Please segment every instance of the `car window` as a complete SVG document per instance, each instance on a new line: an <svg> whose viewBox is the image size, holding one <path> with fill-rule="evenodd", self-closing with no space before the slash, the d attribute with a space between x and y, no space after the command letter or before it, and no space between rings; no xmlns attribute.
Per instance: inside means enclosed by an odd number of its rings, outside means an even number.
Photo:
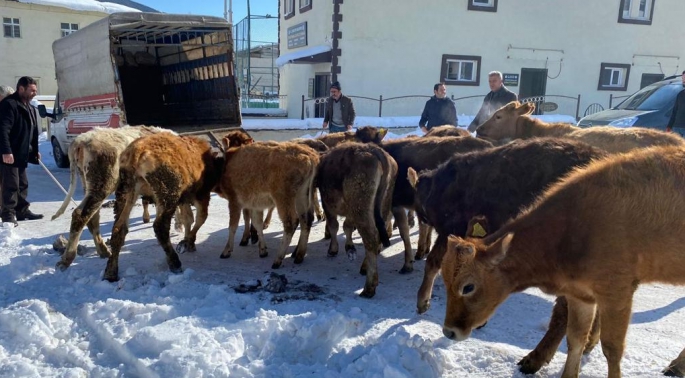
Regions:
<svg viewBox="0 0 685 378"><path fill-rule="evenodd" d="M655 84L647 86L634 94L625 100L616 107L617 109L634 110L655 110L662 109L673 104L678 93L684 89L683 85L680 83L674 83L672 84Z"/></svg>

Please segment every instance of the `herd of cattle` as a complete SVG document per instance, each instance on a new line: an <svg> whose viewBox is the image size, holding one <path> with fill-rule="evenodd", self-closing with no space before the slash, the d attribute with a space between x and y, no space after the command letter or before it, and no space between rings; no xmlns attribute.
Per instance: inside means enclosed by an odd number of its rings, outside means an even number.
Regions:
<svg viewBox="0 0 685 378"><path fill-rule="evenodd" d="M518 363L523 373L534 373L550 361L565 335L569 352L562 377L578 377L582 353L587 353L600 341L612 377L619 377L633 295L638 284L654 281L685 285L685 217L685 140L678 136L650 129L601 127L581 129L568 124L543 122L529 116L535 106L514 102L502 107L476 131L478 138L451 126L434 128L424 136L382 141L387 131L364 126L356 131L285 142L255 142L243 131L230 132L222 138L223 153L214 152L206 141L153 127L125 127L118 129L95 129L76 138L69 150L71 177L69 194L53 219L65 211L80 176L87 195L72 214L69 242L57 268L64 270L73 262L82 230L87 224L100 256L108 259L104 279L118 280L118 257L128 231L129 214L139 196L156 204L155 235L164 250L171 272L182 271L177 251L194 251L197 233L205 221L211 193L216 193L229 201L229 239L220 257L229 258L241 215L246 223L240 244L258 241L261 258L267 255L263 232L275 207L285 230L272 268L280 268L297 226L301 236L292 255L296 264L303 263L314 215L327 221L328 256L338 254L338 216L344 217L345 251L353 255L352 231L360 232L366 254L360 270L367 277L361 296L373 298L378 282L376 259L382 248L389 246L393 216L404 246L404 264L400 272L412 272L414 259L428 258L416 302L419 314L428 310L434 281L442 268L448 298L443 333L450 339L463 340L476 328L483 325L509 294L534 286L557 296L549 329L536 348ZM116 195L110 251L99 233L99 212L103 202L113 191ZM184 230L184 239L173 249L169 233L173 215ZM408 235L414 212L420 221L418 247L415 255ZM685 350L663 373L682 377L685 372ZM430 248L433 229L438 238ZM323 210L318 208L317 188ZM144 220L150 221L146 206ZM197 208L195 218L190 206Z"/></svg>

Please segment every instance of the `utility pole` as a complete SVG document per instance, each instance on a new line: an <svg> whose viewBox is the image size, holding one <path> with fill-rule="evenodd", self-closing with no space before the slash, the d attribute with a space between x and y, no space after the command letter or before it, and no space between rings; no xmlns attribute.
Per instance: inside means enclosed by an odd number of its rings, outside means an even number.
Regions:
<svg viewBox="0 0 685 378"><path fill-rule="evenodd" d="M229 21L228 22L232 24L232 0L224 0L224 18Z"/></svg>
<svg viewBox="0 0 685 378"><path fill-rule="evenodd" d="M247 52L247 83L246 90L248 91L248 95L251 88L251 17L250 4L250 0L247 0L247 43L248 47Z"/></svg>

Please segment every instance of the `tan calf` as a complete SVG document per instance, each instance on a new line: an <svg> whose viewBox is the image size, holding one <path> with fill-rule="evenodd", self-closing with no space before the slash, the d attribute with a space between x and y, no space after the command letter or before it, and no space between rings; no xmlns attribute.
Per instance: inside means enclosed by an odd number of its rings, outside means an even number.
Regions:
<svg viewBox="0 0 685 378"><path fill-rule="evenodd" d="M621 377L620 361L625 348L625 336L630 322L633 292L637 283L660 282L681 285L685 284L682 267L685 263L685 224L680 220L685 212L685 149L673 147L661 147L640 150L608 157L576 171L550 188L532 207L494 233L482 240L450 237L442 268L448 299L443 332L448 338L459 340L468 339L474 327L483 325L510 293L539 286L544 292L566 297L568 304L568 323L567 330L568 356L562 377L578 377L582 352L587 343L596 310L601 320L601 346L608 363L608 377L613 378ZM685 369L684 351L664 372L681 376Z"/></svg>
<svg viewBox="0 0 685 378"><path fill-rule="evenodd" d="M225 173L216 192L229 201L229 239L220 257L227 258L232 254L235 235L243 208L251 211L250 217L259 236L260 257L267 257L267 248L263 233L264 211L275 206L284 227L284 234L276 257L272 265L273 269L280 268L298 222L301 228L299 241L295 254L295 263L301 263L306 253L309 232L313 221L312 202L313 182L319 160L319 154L308 146L290 142L274 143L255 143L245 132L236 131L227 134L222 140L226 154Z"/></svg>
<svg viewBox="0 0 685 378"><path fill-rule="evenodd" d="M119 183L116 190L115 217L111 240L112 254L108 261L104 276L108 281L116 281L118 277L118 255L124 243L128 228L129 215L138 195L142 194L153 198L157 208L157 216L153 224L155 235L166 254L167 262L171 271L175 273L181 272L181 263L171 243L169 233L171 219L176 209L180 206L183 225L186 233L184 239L177 247L179 252L194 251L197 232L206 220L211 191L215 188L223 171L223 158L215 156L208 142L198 138L187 136L182 137L167 133L161 133L140 138L129 145L121 154ZM190 207L192 203L197 209L197 215L192 229L193 216Z"/></svg>
<svg viewBox="0 0 685 378"><path fill-rule="evenodd" d="M608 126L601 126L586 128L580 128L567 123L547 123L528 116L535 110L535 105L531 103L520 104L516 102L511 102L498 110L483 124L476 131L478 137L497 141L516 139L525 139L537 137L561 137L578 140L603 149L610 153L626 152L634 149L655 146L685 146L685 140L678 135L651 129L635 127L623 128Z"/></svg>

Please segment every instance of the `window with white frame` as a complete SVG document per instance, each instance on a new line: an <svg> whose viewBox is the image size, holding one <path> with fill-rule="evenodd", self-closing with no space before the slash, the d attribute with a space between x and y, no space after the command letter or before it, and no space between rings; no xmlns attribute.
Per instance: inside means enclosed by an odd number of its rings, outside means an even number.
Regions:
<svg viewBox="0 0 685 378"><path fill-rule="evenodd" d="M299 0L300 4L300 9L308 7L311 7L312 3L312 0Z"/></svg>
<svg viewBox="0 0 685 378"><path fill-rule="evenodd" d="M477 56L453 55L443 55L440 81L450 85L479 85L480 65L481 57Z"/></svg>
<svg viewBox="0 0 685 378"><path fill-rule="evenodd" d="M287 18L293 16L295 12L295 0L283 0L284 2L284 16Z"/></svg>
<svg viewBox="0 0 685 378"><path fill-rule="evenodd" d="M21 36L20 26L20 22L18 18L11 18L3 17L3 21L4 37L13 38L20 38Z"/></svg>
<svg viewBox="0 0 685 378"><path fill-rule="evenodd" d="M602 63L600 70L600 77L598 86L598 90L604 90L625 91L627 88L630 70L630 64Z"/></svg>
<svg viewBox="0 0 685 378"><path fill-rule="evenodd" d="M652 24L652 19L655 0L620 0L620 5L618 21L620 23L647 24L648 25Z"/></svg>
<svg viewBox="0 0 685 378"><path fill-rule="evenodd" d="M468 10L470 10L496 12L497 8L497 4L498 0L468 0Z"/></svg>
<svg viewBox="0 0 685 378"><path fill-rule="evenodd" d="M61 36L63 37L72 33L78 30L79 28L78 24L74 23L61 23Z"/></svg>

